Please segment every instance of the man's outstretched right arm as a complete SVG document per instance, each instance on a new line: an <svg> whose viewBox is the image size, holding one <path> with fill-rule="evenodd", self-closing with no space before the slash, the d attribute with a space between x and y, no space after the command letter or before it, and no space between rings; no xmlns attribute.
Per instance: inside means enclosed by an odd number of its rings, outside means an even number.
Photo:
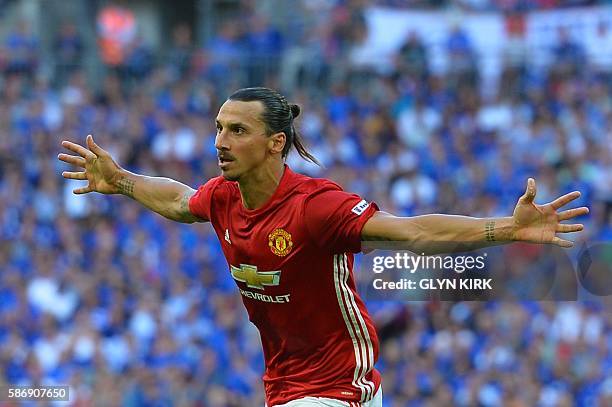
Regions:
<svg viewBox="0 0 612 407"><path fill-rule="evenodd" d="M186 185L172 179L164 177L154 177L136 174L130 172L126 170L121 170L120 174L115 182L119 193L130 197L139 202L146 207L169 219L176 221L185 223L202 222L203 220L193 215L189 209L189 199L197 191Z"/></svg>
<svg viewBox="0 0 612 407"><path fill-rule="evenodd" d="M180 222L191 223L204 220L190 213L188 202L190 198L196 191L190 187L174 180L163 177L152 177L132 173L120 167L113 159L110 154L95 143L90 134L87 138L87 148L68 141L63 141L62 146L79 155L58 154L58 159L81 168L82 171L72 172L66 171L61 174L66 178L88 181L87 186L75 189L74 194L83 194L91 192L97 192L105 194L122 194L130 197L139 202L146 207L169 219Z"/></svg>

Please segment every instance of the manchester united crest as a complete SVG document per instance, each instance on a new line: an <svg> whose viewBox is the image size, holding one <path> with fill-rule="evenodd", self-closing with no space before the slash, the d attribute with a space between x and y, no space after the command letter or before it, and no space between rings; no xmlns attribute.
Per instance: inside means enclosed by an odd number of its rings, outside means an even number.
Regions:
<svg viewBox="0 0 612 407"><path fill-rule="evenodd" d="M269 234L269 246L272 252L276 255L282 257L286 256L292 250L293 244L291 234L281 228L278 228Z"/></svg>

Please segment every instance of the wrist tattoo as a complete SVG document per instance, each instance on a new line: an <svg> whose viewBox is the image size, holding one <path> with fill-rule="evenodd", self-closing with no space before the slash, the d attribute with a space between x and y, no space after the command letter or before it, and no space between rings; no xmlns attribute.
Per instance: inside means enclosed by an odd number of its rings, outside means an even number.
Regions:
<svg viewBox="0 0 612 407"><path fill-rule="evenodd" d="M126 178L123 178L118 181L118 186L120 193L130 197L133 198L134 190L134 181L131 180Z"/></svg>
<svg viewBox="0 0 612 407"><path fill-rule="evenodd" d="M486 241L495 241L495 236L494 231L495 225L495 221L489 221L485 223L485 233Z"/></svg>

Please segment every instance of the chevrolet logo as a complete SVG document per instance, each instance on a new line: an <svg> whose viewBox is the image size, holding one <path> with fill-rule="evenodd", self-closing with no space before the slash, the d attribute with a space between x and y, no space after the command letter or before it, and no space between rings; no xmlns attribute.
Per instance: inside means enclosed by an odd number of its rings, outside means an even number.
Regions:
<svg viewBox="0 0 612 407"><path fill-rule="evenodd" d="M246 283L248 287L264 290L264 285L269 286L274 286L279 285L281 271L258 271L256 266L244 264L241 264L239 268L231 265L231 273L233 278L237 281Z"/></svg>

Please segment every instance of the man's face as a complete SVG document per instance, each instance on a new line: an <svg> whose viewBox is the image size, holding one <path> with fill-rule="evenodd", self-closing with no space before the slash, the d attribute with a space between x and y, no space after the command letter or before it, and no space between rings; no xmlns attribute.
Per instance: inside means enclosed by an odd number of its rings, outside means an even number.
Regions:
<svg viewBox="0 0 612 407"><path fill-rule="evenodd" d="M269 145L269 139L266 133L266 127L261 118L264 108L262 103L258 101L245 102L228 100L222 105L216 119L217 133L215 141L218 157L218 164L225 179L233 181L239 180L243 175L252 171L265 163Z"/></svg>

